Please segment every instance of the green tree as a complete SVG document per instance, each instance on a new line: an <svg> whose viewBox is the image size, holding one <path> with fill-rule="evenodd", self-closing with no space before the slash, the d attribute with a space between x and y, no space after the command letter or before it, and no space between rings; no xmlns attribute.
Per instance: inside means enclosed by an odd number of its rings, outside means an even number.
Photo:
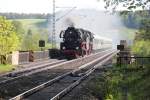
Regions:
<svg viewBox="0 0 150 100"><path fill-rule="evenodd" d="M29 50L40 50L39 45L38 44L41 36L39 35L41 34L36 34L35 32L33 35L32 30L29 29L23 41L22 50L26 50L24 51Z"/></svg>
<svg viewBox="0 0 150 100"><path fill-rule="evenodd" d="M21 38L25 32L25 31L21 22L16 20L13 20L12 22L13 26L14 24L15 30L20 37Z"/></svg>
<svg viewBox="0 0 150 100"><path fill-rule="evenodd" d="M30 28L27 33L27 35L32 36L32 30Z"/></svg>
<svg viewBox="0 0 150 100"><path fill-rule="evenodd" d="M150 15L145 14L145 16L141 22L141 26L139 30L136 34L135 39L135 43L132 48L133 51L138 54L142 56L150 56Z"/></svg>
<svg viewBox="0 0 150 100"><path fill-rule="evenodd" d="M5 19L7 18L0 16L0 55L6 56L6 55L15 50L18 49L19 43L19 39L15 30L15 28L11 22Z"/></svg>
<svg viewBox="0 0 150 100"><path fill-rule="evenodd" d="M139 32L137 34L135 39L138 40L150 40L150 18L146 18L148 19L144 19L141 23L142 26L141 27L139 30ZM149 17L150 17L150 16L149 15Z"/></svg>
<svg viewBox="0 0 150 100"><path fill-rule="evenodd" d="M16 20L13 20L12 23L13 24L15 28L15 33L16 31L18 38L19 36L19 41L21 45L20 46L22 45L25 32L25 31L21 22ZM20 48L21 50L21 47Z"/></svg>
<svg viewBox="0 0 150 100"><path fill-rule="evenodd" d="M112 96L113 97L115 97L115 100L124 100L120 98L117 97L120 97L121 92L124 93L123 89L120 89L121 86L124 86L128 88L128 95L127 93L128 100L150 100L150 94L149 96L150 90L150 84L149 86L150 78L150 70L149 63L144 63L143 62L149 62L149 59L143 59L143 61L141 60L142 61L143 65L143 69L137 70L133 71L135 70L130 71L130 67L134 67L133 66L129 65L125 65L126 69L125 70L120 68L121 67L117 68L116 66L117 71L116 72L112 70L112 74L115 74L113 75L108 75L111 76L111 80L109 77L108 81L110 81L110 86L109 84L110 89L108 90ZM114 11L115 11L117 7L121 5L129 10L134 10L139 7L141 7L146 10L139 13L141 14L137 14L138 17L139 15L141 19L135 19L135 21L140 21L140 25L141 24L135 38L134 44L131 50L140 56L150 56L150 0L104 0L106 4L106 9L111 9ZM138 68L138 63L141 63L138 59L135 65L133 61L133 64L135 68L139 69ZM125 74L123 73L129 69L129 71ZM109 97L108 96L109 100L113 100L114 99ZM124 18L127 18L127 20L128 21L128 16L124 16ZM127 79L122 78L124 75L126 78ZM121 82L117 82L118 79ZM127 13L129 12L124 12ZM127 22L127 24L129 23Z"/></svg>
<svg viewBox="0 0 150 100"><path fill-rule="evenodd" d="M32 50L32 31L29 29L25 37L24 37L21 49L24 50Z"/></svg>
<svg viewBox="0 0 150 100"><path fill-rule="evenodd" d="M106 4L105 8L107 9L112 8L110 9L114 10L119 6L121 6L127 8L128 10L132 10L138 8L149 9L150 3L149 5L150 0L104 0L105 4ZM97 0L99 1L101 0Z"/></svg>

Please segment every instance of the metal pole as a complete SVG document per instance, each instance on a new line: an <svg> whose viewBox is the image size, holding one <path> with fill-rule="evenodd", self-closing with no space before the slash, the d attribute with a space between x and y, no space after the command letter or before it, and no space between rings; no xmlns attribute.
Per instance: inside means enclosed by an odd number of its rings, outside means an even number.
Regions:
<svg viewBox="0 0 150 100"><path fill-rule="evenodd" d="M53 0L53 14L52 19L53 19L52 23L53 21L52 26L52 36L50 37L52 37L51 41L52 47L52 49L56 48L56 11L55 13L56 6L56 2L57 1ZM77 7L60 7L63 8L72 8L69 12L57 19L57 21L64 17L68 14ZM59 8L58 6L57 8Z"/></svg>
<svg viewBox="0 0 150 100"><path fill-rule="evenodd" d="M53 0L53 25L52 38L52 48L55 48L56 42L55 36L56 32L55 34L56 29L54 28L56 28L55 25L55 0Z"/></svg>

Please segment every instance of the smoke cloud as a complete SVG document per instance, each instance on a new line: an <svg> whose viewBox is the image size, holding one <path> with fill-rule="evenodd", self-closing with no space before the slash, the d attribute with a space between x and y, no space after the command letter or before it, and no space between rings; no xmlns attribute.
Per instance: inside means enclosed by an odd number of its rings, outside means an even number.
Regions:
<svg viewBox="0 0 150 100"><path fill-rule="evenodd" d="M67 18L64 23L67 27L75 27L75 23L73 22L74 21L69 18Z"/></svg>
<svg viewBox="0 0 150 100"><path fill-rule="evenodd" d="M85 9L82 10L76 10L67 15L63 18L60 20L56 22L56 33L59 34L61 30L65 30L67 27L71 26L75 26L77 28L82 28L90 31L95 34L100 36L109 38L113 40L113 44L115 48L116 46L116 45L120 43L118 42L122 39L127 39L122 35L120 30L123 28L123 23L122 25L120 17L116 14L109 14L105 12L101 11ZM57 18L61 17L65 13L67 12L63 11L56 14ZM59 41L59 38L57 38L58 39ZM58 35L56 36L58 37Z"/></svg>

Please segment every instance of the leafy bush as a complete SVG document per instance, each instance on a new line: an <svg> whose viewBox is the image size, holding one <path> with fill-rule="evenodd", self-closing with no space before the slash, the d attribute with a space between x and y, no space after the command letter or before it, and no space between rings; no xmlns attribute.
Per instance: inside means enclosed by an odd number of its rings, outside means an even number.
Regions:
<svg viewBox="0 0 150 100"><path fill-rule="evenodd" d="M138 41L135 41L137 42L133 45L132 50L133 52L141 56L150 56L150 41L148 40L142 40Z"/></svg>
<svg viewBox="0 0 150 100"><path fill-rule="evenodd" d="M19 45L19 39L15 30L15 28L11 22L5 19L7 18L0 16L0 55L6 55L11 52L17 49L18 49Z"/></svg>

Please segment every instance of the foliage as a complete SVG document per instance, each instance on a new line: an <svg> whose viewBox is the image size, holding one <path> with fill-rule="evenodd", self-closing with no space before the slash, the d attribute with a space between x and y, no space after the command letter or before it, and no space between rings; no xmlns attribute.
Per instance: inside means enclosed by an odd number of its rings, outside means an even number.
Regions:
<svg viewBox="0 0 150 100"><path fill-rule="evenodd" d="M137 32L135 39L136 41L145 40L150 40L150 18L148 19L144 19L141 23L142 26L141 27L139 31L140 32ZM149 17L150 17L150 16L149 15Z"/></svg>
<svg viewBox="0 0 150 100"><path fill-rule="evenodd" d="M11 22L5 19L7 18L3 17L0 17L0 55L6 55L11 52L17 49L18 49L19 43L19 39L15 30L15 28Z"/></svg>
<svg viewBox="0 0 150 100"><path fill-rule="evenodd" d="M106 5L105 8L108 9L109 9L109 8L113 10L113 11L117 9L118 6L121 6L127 8L129 10L133 10L137 8L148 9L149 9L150 3L149 4L150 0L104 0Z"/></svg>
<svg viewBox="0 0 150 100"><path fill-rule="evenodd" d="M52 46L51 45L47 43L48 40L47 39L48 36L44 34L35 33L33 34L32 30L29 29L26 35L23 40L23 43L21 49L22 51L31 50L41 50L41 49L39 46L39 40L41 40L41 39L46 41L46 44L45 48L41 48L43 49L48 49Z"/></svg>
<svg viewBox="0 0 150 100"><path fill-rule="evenodd" d="M47 31L48 27L48 24L46 19L17 19L13 20L10 21L17 21L21 23L23 28L25 32L25 35L27 33L29 29L32 29L33 34L36 33L41 33L48 34L48 29Z"/></svg>
<svg viewBox="0 0 150 100"><path fill-rule="evenodd" d="M37 50L38 48L38 40L40 40L40 38L39 34L33 35L32 31L29 29L23 41L22 48L24 50Z"/></svg>
<svg viewBox="0 0 150 100"><path fill-rule="evenodd" d="M130 28L139 29L141 26L142 28L143 23L142 22L147 19L150 14L150 12L145 10L141 10L133 12L129 11L123 11L119 12L120 15L123 23L126 27Z"/></svg>
<svg viewBox="0 0 150 100"><path fill-rule="evenodd" d="M124 37L124 39L126 39L130 41L131 41L129 45L133 44L132 43L131 39L132 40L134 40L135 36L135 32L137 32L137 29L130 28L124 27L120 29L122 30L118 31L121 33L122 37Z"/></svg>
<svg viewBox="0 0 150 100"><path fill-rule="evenodd" d="M89 97L89 94L100 100L149 100L150 98L149 94L150 90L149 91L150 85L149 86L150 77L149 79L150 74L148 73L147 69L137 69L137 67L133 68L132 69L130 65L126 68L127 65L122 66L122 67L114 65L112 66L115 66L111 69L106 69L104 73L100 75L94 76L94 80L93 78L86 86L85 91L89 93L88 95ZM125 93L127 93L127 99L123 99L125 98Z"/></svg>
<svg viewBox="0 0 150 100"><path fill-rule="evenodd" d="M39 23L42 23L47 24L43 22L47 21L45 20L47 19L17 19L13 20L10 21L16 21L21 23L23 28L25 31L26 32L30 29L32 29L32 31L40 29L41 27L39 27L38 26ZM42 27L44 29L48 28L46 27ZM46 26L47 25L45 25L45 26Z"/></svg>
<svg viewBox="0 0 150 100"><path fill-rule="evenodd" d="M143 18L141 22L141 26L139 30L136 34L135 39L135 43L132 48L133 52L134 52L139 55L144 56L150 56L150 14L147 12L146 12L142 15L143 17Z"/></svg>
<svg viewBox="0 0 150 100"><path fill-rule="evenodd" d="M19 50L23 51L30 50L40 50L42 49L38 47L39 44L38 43L40 39L44 40L46 41L46 45L45 48L42 48L44 49L42 50L51 48L51 44L49 43L48 42L49 36L47 28L47 20L43 19L17 19L13 20L9 20L16 23L19 23L19 25L18 24L16 28L20 33L17 34L21 36L21 48ZM19 26L21 26L19 29L18 25Z"/></svg>
<svg viewBox="0 0 150 100"><path fill-rule="evenodd" d="M123 20L125 26L131 28L137 28L138 30L138 31L134 33L136 33L134 39L134 44L132 48L132 51L137 54L141 56L150 56L149 49L150 51L149 45L150 47L150 42L149 44L150 40L150 12L147 10L143 11L138 11L132 12L128 11L122 12L119 14L122 16L122 20Z"/></svg>
<svg viewBox="0 0 150 100"><path fill-rule="evenodd" d="M150 92L149 88L150 88L149 82L150 80L149 75L150 77L150 69L149 64L150 66L149 60L145 60L141 62L136 62L136 64L137 64L141 63L145 65L141 66L144 68L139 70L126 71L121 68L116 69L120 71L117 72L112 70L110 76L112 76L112 77L107 79L109 83L109 94L107 95L112 95L113 99L116 100L121 100L123 99L122 96L124 94L123 87L126 87L128 92L127 91L127 96L128 100L149 100L150 98L149 94ZM137 12L136 13L139 19L137 20L140 22L140 26L138 31L136 34L133 47L132 46L132 51L137 54L135 55L142 56L150 56L150 16L149 11L141 11L139 12L141 13ZM131 66L130 65L126 65L125 69L129 70ZM133 64L135 68L135 69L139 66L136 66ZM127 73L124 73L125 72Z"/></svg>
<svg viewBox="0 0 150 100"><path fill-rule="evenodd" d="M25 32L24 28L23 27L22 23L16 20L13 20L12 23L14 25L16 33L18 33L18 34L21 38Z"/></svg>
<svg viewBox="0 0 150 100"><path fill-rule="evenodd" d="M25 32L25 31L23 27L22 23L16 20L13 20L12 23L14 25L15 29L16 32L18 37L19 37L19 41L21 45Z"/></svg>
<svg viewBox="0 0 150 100"><path fill-rule="evenodd" d="M136 41L132 48L132 51L137 54L141 56L150 56L150 40L139 40L141 41Z"/></svg>
<svg viewBox="0 0 150 100"><path fill-rule="evenodd" d="M149 100L150 98L149 94L150 90L149 91L150 85L149 86L150 77L149 79L150 74L148 70L150 68L142 68L138 69L137 65L136 67L135 65L133 69L132 66L128 65L125 65L121 67L119 66L114 65L114 68L110 70L107 70L106 74L107 74L106 80L108 81L108 90L106 98L106 100L124 100L124 98L128 98L125 100ZM126 97L125 95L126 93Z"/></svg>
<svg viewBox="0 0 150 100"><path fill-rule="evenodd" d="M87 91L95 97L101 99L99 100L103 100L105 97L107 90L107 83L104 77L100 76L94 76L96 77L92 79L86 86L86 91Z"/></svg>

